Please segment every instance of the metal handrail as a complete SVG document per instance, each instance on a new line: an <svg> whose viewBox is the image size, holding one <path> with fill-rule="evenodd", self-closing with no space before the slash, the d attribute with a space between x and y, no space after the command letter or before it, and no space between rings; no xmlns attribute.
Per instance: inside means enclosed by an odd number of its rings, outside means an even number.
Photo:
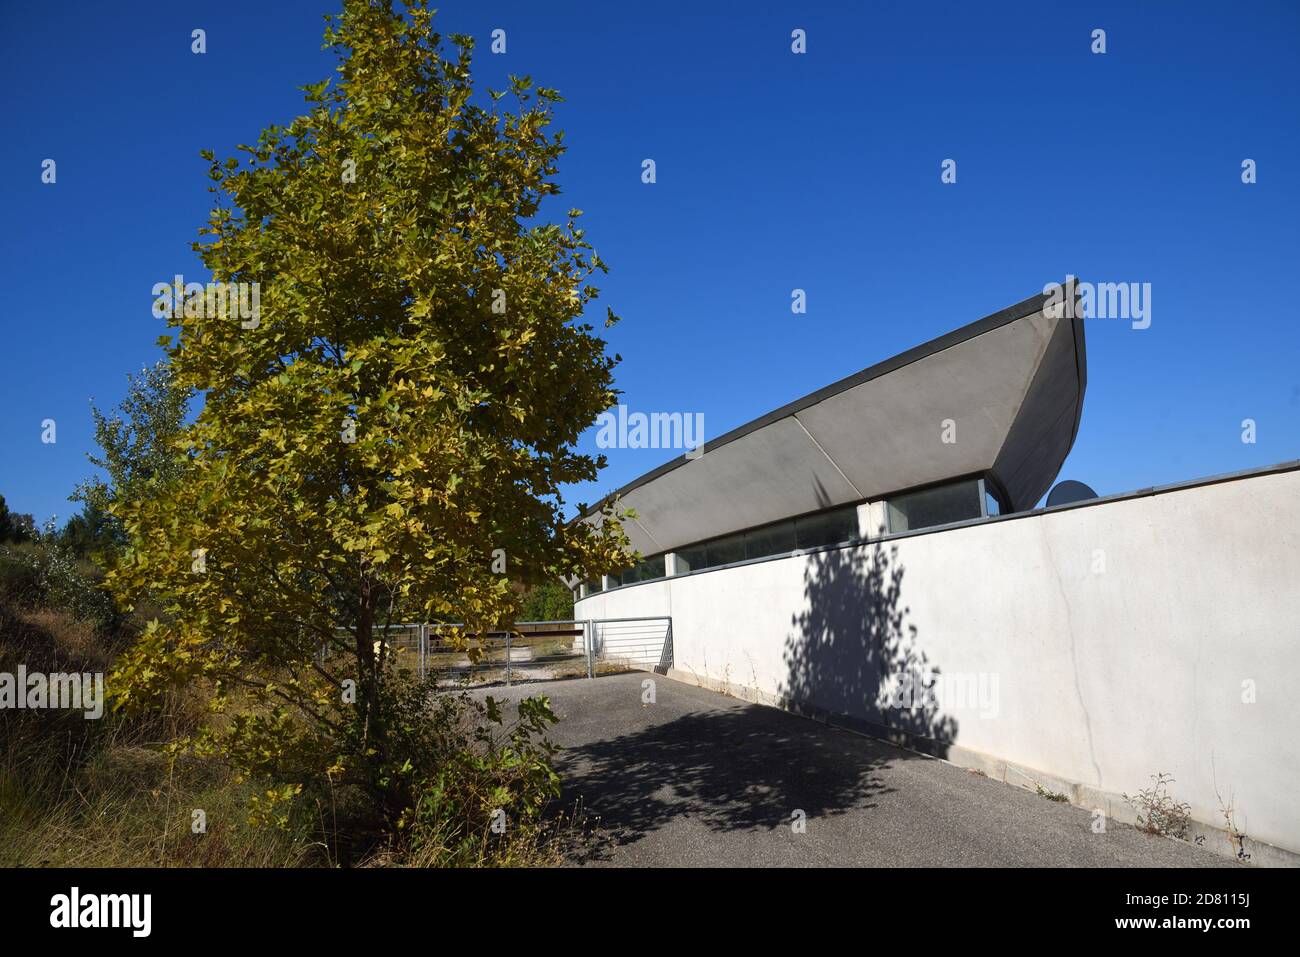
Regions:
<svg viewBox="0 0 1300 957"><path fill-rule="evenodd" d="M565 634L581 640L581 653L586 661L586 674L589 679L596 677L597 641L597 626L625 624L667 622L662 637L619 633L619 628L601 633L600 647L618 651L617 660L628 661L646 659L644 663L659 669L672 665L672 616L637 616L599 619L556 619L519 621L511 628L471 633L476 638L503 638L505 642L492 645L494 652L504 650L504 662L490 661L469 665L470 672L504 665L506 686L512 685L515 672L514 662L515 636L528 640L548 637L546 632L527 634L518 630L520 626L573 625ZM398 622L374 629L376 640L391 640L393 632L404 632L416 641L418 671L421 677L428 675L439 629L460 629L465 627L464 622ZM576 649L573 655L559 653L529 660L544 668L550 663L562 662L577 657ZM355 629L349 626L340 626L335 633L352 633ZM460 670L462 665L451 665L452 672ZM327 650L322 643L322 659ZM653 662L656 646L658 662Z"/></svg>
<svg viewBox="0 0 1300 957"><path fill-rule="evenodd" d="M589 619L596 623L628 622L645 621L667 621L671 622L673 616L642 616L638 617Z"/></svg>

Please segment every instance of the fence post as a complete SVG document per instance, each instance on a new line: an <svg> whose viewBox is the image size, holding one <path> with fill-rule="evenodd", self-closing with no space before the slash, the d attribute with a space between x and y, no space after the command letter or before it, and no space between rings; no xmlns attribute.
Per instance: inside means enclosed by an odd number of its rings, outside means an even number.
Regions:
<svg viewBox="0 0 1300 957"><path fill-rule="evenodd" d="M587 677L590 679L594 678L594 645L595 641L594 624L593 620L586 620L584 629L587 639L586 645L587 655Z"/></svg>
<svg viewBox="0 0 1300 957"><path fill-rule="evenodd" d="M422 680L426 677L427 647L427 627L426 623L419 623L418 628L419 668L419 675Z"/></svg>
<svg viewBox="0 0 1300 957"><path fill-rule="evenodd" d="M506 686L509 687L511 683L511 634L508 629L505 634Z"/></svg>

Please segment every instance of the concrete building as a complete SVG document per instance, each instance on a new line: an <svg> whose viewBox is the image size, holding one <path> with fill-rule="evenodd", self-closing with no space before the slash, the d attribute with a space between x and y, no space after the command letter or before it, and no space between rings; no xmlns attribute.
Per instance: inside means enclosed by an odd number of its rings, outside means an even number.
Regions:
<svg viewBox="0 0 1300 957"><path fill-rule="evenodd" d="M1040 294L838 382L705 444L702 455L680 457L613 493L638 516L624 525L642 559L633 569L580 586L575 619L671 618L670 675L815 716L969 766L999 779L1060 794L1098 812L1098 821L1133 822L1144 810L1134 796L1160 774L1173 775L1168 794L1191 806L1191 838L1254 863L1300 862L1300 714L1290 694L1300 674L1300 463L1034 510L1055 479L1078 431L1086 382L1083 321Z"/></svg>

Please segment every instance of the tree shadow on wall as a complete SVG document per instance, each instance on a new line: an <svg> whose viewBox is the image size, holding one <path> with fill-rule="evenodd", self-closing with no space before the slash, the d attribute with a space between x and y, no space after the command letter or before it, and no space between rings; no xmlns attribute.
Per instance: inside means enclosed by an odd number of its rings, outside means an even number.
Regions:
<svg viewBox="0 0 1300 957"><path fill-rule="evenodd" d="M635 693L626 702L638 717L608 714L608 724L653 722L648 726L565 749L560 756L566 804L578 799L615 844L631 844L683 817L715 833L772 831L790 826L792 812L803 811L808 820L876 807L875 799L890 790L881 779L884 768L911 755L879 741L802 720L775 708L701 696L701 706L666 719L659 716L674 706L667 696L646 711ZM805 581L804 610L794 615L784 655L788 673L782 692L793 710L848 716L844 725L942 757L957 733L957 724L919 693L911 708L894 708L892 690L904 677L920 682L939 673L916 644L917 634L900 599L903 574L895 548L833 548L810 556ZM586 859L602 856L600 850L591 850Z"/></svg>
<svg viewBox="0 0 1300 957"><path fill-rule="evenodd" d="M791 619L792 629L784 655L788 675L781 690L793 709L838 720L894 742L944 757L959 728L954 718L943 714L930 691L940 671L917 645L917 627L907 622L910 610L900 602L904 570L898 559L898 546L878 542L869 547L831 549L811 555L805 577L805 608Z"/></svg>

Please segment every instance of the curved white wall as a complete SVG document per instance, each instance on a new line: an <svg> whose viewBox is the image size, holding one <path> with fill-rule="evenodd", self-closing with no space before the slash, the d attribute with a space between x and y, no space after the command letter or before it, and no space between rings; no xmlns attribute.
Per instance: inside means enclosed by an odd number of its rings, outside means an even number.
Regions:
<svg viewBox="0 0 1300 957"><path fill-rule="evenodd" d="M1190 803L1195 820L1222 827L1219 798L1233 794L1237 825L1255 840L1300 853L1300 558L1300 472L1292 469L994 521L636 585L587 597L575 605L576 618L672 615L676 669L711 685L754 689L761 700L787 700L953 743L952 758L966 764L980 755L1042 774L1040 780L1066 787L1075 801L1126 817L1117 796L1146 787L1157 771L1174 775L1173 796ZM901 710L893 696L899 674L923 674L935 670L947 695L932 706ZM964 682L972 693L958 701L956 683Z"/></svg>

